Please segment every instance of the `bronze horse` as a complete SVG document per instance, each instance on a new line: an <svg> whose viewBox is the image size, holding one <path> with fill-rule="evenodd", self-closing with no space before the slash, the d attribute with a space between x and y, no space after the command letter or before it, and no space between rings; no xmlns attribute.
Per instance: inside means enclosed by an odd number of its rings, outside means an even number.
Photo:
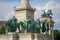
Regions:
<svg viewBox="0 0 60 40"><path fill-rule="evenodd" d="M49 9L46 13L44 9L42 16L43 17L52 16L53 15L51 10Z"/></svg>

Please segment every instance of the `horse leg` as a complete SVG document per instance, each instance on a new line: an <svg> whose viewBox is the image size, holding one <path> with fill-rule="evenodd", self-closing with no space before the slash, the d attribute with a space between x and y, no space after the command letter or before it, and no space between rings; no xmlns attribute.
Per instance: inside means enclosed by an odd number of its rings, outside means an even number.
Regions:
<svg viewBox="0 0 60 40"><path fill-rule="evenodd" d="M19 34L20 32L20 25L18 28Z"/></svg>

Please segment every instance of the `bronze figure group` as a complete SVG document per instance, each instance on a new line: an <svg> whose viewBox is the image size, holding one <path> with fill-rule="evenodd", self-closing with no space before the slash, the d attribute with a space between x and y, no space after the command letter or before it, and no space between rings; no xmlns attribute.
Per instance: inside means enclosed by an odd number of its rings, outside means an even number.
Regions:
<svg viewBox="0 0 60 40"><path fill-rule="evenodd" d="M30 19L26 19L26 21L22 22L21 21L18 23L16 18L12 18L14 19L10 20L6 23L6 27L9 33L10 32L16 32L17 29L17 27L19 32L24 32L26 29L27 33L40 33L40 29L42 29L42 32L48 31L49 29L49 24L46 20L42 22L38 19L35 21L34 21ZM22 30L19 29L22 28ZM41 25L42 23L42 27Z"/></svg>
<svg viewBox="0 0 60 40"><path fill-rule="evenodd" d="M6 30L7 28L8 32L16 32L16 31L18 27L18 30L20 33L26 31L28 33L40 33L40 28L44 34L45 31L47 31L48 33L49 29L49 22L46 20L42 21L42 22L38 19L35 21L29 18L27 18L23 23L22 21L18 22L16 21L18 21L14 16L12 19L7 21L6 26ZM43 12L44 12L42 15L42 17L46 17L51 16L53 15L51 10L49 10L46 12L45 13L45 9ZM41 24L42 24L42 25L41 26Z"/></svg>

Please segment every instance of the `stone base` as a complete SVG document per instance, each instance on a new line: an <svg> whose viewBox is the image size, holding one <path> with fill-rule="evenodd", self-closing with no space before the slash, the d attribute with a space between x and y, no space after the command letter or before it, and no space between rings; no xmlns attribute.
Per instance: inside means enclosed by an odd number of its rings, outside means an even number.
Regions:
<svg viewBox="0 0 60 40"><path fill-rule="evenodd" d="M0 35L0 40L52 40L52 37L50 35L46 35L34 33L35 34L31 33L17 33L15 34L4 34Z"/></svg>

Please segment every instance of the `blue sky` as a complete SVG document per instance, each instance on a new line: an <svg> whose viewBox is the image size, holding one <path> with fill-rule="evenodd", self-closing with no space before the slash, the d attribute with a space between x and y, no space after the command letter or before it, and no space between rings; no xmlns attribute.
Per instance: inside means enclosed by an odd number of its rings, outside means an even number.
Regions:
<svg viewBox="0 0 60 40"><path fill-rule="evenodd" d="M30 0L30 5L34 8L36 8L35 17L35 19L40 18L42 13L41 10L43 9L47 9L45 10L51 9L53 12L53 19L55 22L54 29L59 29L60 31L60 0ZM10 19L11 18L15 15L14 6L19 6L21 1L22 0L0 0L0 19L1 21L4 20L2 21Z"/></svg>

